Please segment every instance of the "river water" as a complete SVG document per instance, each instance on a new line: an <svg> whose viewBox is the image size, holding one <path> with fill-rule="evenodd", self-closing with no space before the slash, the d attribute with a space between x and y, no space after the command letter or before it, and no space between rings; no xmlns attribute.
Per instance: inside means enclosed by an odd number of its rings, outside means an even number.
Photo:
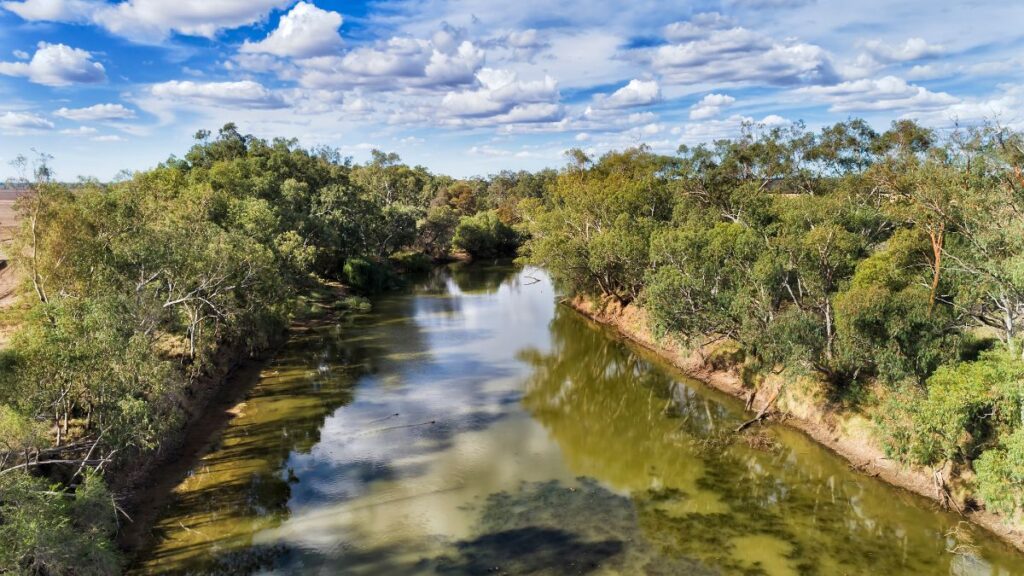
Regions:
<svg viewBox="0 0 1024 576"><path fill-rule="evenodd" d="M795 432L772 425L740 438L729 433L743 417L739 403L691 381L556 302L556 291L543 271L495 264L440 268L411 291L375 299L372 310L298 332L271 361L214 446L174 491L156 527L157 539L135 570L139 573L296 574L823 574L1024 574L1024 559L992 537L937 509L928 501L851 471L847 463Z"/></svg>

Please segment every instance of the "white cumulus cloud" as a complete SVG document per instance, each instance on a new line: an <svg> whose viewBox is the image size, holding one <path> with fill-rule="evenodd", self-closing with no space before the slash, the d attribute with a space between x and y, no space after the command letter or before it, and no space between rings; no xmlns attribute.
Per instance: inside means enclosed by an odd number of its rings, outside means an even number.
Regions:
<svg viewBox="0 0 1024 576"><path fill-rule="evenodd" d="M151 94L160 99L183 103L242 109L271 109L284 107L285 103L280 96L257 82L248 80L233 82L213 82L171 81L153 85L150 89Z"/></svg>
<svg viewBox="0 0 1024 576"><path fill-rule="evenodd" d="M0 2L0 6L27 21L41 21L83 23L89 21L93 12L100 7L99 2L86 0L26 0L22 1L8 1Z"/></svg>
<svg viewBox="0 0 1024 576"><path fill-rule="evenodd" d="M80 126L73 129L64 129L59 132L64 135L77 136L85 136L94 134L98 131L94 128L85 126Z"/></svg>
<svg viewBox="0 0 1024 576"><path fill-rule="evenodd" d="M930 44L922 38L916 37L907 40L901 44L891 45L879 40L871 40L864 43L864 50L876 59L882 62L904 62L942 55L945 51L945 46Z"/></svg>
<svg viewBox="0 0 1024 576"><path fill-rule="evenodd" d="M108 104L99 104L83 108L70 109L65 107L61 108L54 113L55 115L66 119L85 122L92 121L100 121L121 120L130 119L135 117L134 111L120 104L106 103Z"/></svg>
<svg viewBox="0 0 1024 576"><path fill-rule="evenodd" d="M507 50L512 61L523 61L532 62L539 53L550 46L549 42L545 39L539 31L533 28L514 30L495 37L488 42L486 46Z"/></svg>
<svg viewBox="0 0 1024 576"><path fill-rule="evenodd" d="M712 93L706 95L698 102L691 107L689 114L690 120L701 120L710 118L719 115L723 109L731 105L735 102L735 98L729 95Z"/></svg>
<svg viewBox="0 0 1024 576"><path fill-rule="evenodd" d="M283 57L305 58L326 55L339 49L343 43L338 31L344 21L340 13L321 9L310 3L300 1L286 14L282 16L276 29L260 42L245 42L241 48L241 52L256 53L265 53Z"/></svg>
<svg viewBox="0 0 1024 576"><path fill-rule="evenodd" d="M801 97L809 96L831 105L830 112L901 110L921 110L946 107L959 102L959 99L945 92L932 92L923 87L910 84L900 78L893 76L887 76L877 79L866 79L844 82L829 86L811 86L798 89L794 92Z"/></svg>
<svg viewBox="0 0 1024 576"><path fill-rule="evenodd" d="M95 24L114 34L139 42L159 42L166 39L173 32L185 35L212 38L220 31L250 25L263 20L271 10L283 8L291 4L293 0L127 0L114 3L97 0L25 0L1 2L0 6L28 21L42 21Z"/></svg>
<svg viewBox="0 0 1024 576"><path fill-rule="evenodd" d="M1012 85L1004 85L994 94L968 98L945 107L940 107L915 113L914 118L931 126L949 128L955 125L978 125L990 122L997 122L1001 125L1017 130L1024 130L1024 86Z"/></svg>
<svg viewBox="0 0 1024 576"><path fill-rule="evenodd" d="M790 120L775 114L770 114L758 120L754 117L734 114L726 118L688 122L673 129L672 134L679 136L679 144L694 145L710 142L722 138L733 138L739 136L744 125L752 125L757 129L769 128L775 126L789 124Z"/></svg>
<svg viewBox="0 0 1024 576"><path fill-rule="evenodd" d="M0 114L0 131L6 134L20 134L44 130L50 130L54 128L53 123L40 116L34 114L21 112L9 112Z"/></svg>
<svg viewBox="0 0 1024 576"><path fill-rule="evenodd" d="M686 42L670 44L656 48L651 55L651 64L668 81L675 84L709 83L762 84L781 85L828 81L835 76L829 55L824 49L818 46L789 39L780 42L763 34L740 27L723 30L710 30L704 36Z"/></svg>
<svg viewBox="0 0 1024 576"><path fill-rule="evenodd" d="M519 80L517 74L511 71L483 68L477 74L479 85L478 89L455 92L450 92L442 99L442 106L451 115L457 117L494 117L505 114L508 121L536 121L524 119L528 117L547 117L557 112L557 106L551 106L559 97L557 84L553 78L546 76L541 80L523 82Z"/></svg>
<svg viewBox="0 0 1024 576"><path fill-rule="evenodd" d="M695 40L706 36L710 30L718 30L730 27L732 23L731 19L716 12L698 14L686 21L672 23L665 27L664 32L666 39L675 42L683 42Z"/></svg>
<svg viewBox="0 0 1024 576"><path fill-rule="evenodd" d="M326 89L343 89L359 86L381 90L393 90L405 88L445 88L473 83L476 72L484 62L484 52L470 41L455 42L449 34L436 35L430 40L405 37L394 37L381 44L356 48L338 56L320 56L301 61L301 69L298 74L299 81L304 87Z"/></svg>
<svg viewBox="0 0 1024 576"><path fill-rule="evenodd" d="M78 83L98 83L106 80L105 70L102 64L93 61L90 52L62 44L50 44L41 41L29 62L0 62L0 74L27 78L31 82L51 86L65 86Z"/></svg>
<svg viewBox="0 0 1024 576"><path fill-rule="evenodd" d="M600 96L596 98L598 105L604 108L626 108L651 105L660 101L662 96L660 87L657 81L653 80L645 81L633 78L628 84L617 90L609 96Z"/></svg>

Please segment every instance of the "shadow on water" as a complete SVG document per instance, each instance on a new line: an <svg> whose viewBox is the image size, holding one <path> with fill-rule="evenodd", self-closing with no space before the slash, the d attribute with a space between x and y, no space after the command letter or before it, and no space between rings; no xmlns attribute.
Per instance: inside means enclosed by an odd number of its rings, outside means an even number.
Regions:
<svg viewBox="0 0 1024 576"><path fill-rule="evenodd" d="M580 541L576 535L559 529L543 527L528 527L488 533L468 541L461 541L456 544L459 556L453 559L446 558L438 561L438 573L476 574L500 570L517 574L534 574L552 570L555 565L577 570L581 573L588 573L598 568L602 562L620 553L624 547L621 540L606 540L595 542Z"/></svg>
<svg viewBox="0 0 1024 576"><path fill-rule="evenodd" d="M440 556L429 563L440 573L476 574L491 572L507 574L588 574L593 572L631 574L684 574L697 576L716 573L699 562L685 556L665 556L655 549L641 531L636 510L629 498L610 492L591 479L579 478L575 483L567 484L555 481L524 483L518 489L491 494L483 505L476 530L481 535L455 543L453 554Z"/></svg>

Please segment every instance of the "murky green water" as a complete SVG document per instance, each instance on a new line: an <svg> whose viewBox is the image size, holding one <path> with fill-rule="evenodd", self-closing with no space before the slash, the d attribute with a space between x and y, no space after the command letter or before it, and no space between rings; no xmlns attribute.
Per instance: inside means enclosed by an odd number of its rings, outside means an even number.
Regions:
<svg viewBox="0 0 1024 576"><path fill-rule="evenodd" d="M157 528L160 540L138 569L141 573L323 574L1024 574L1024 559L983 532L967 527L926 501L850 471L847 464L795 433L774 427L740 439L728 434L742 417L736 403L687 380L555 303L554 289L542 271L476 266L439 271L413 292L376 300L373 312L300 334L271 362L214 449L178 487Z"/></svg>

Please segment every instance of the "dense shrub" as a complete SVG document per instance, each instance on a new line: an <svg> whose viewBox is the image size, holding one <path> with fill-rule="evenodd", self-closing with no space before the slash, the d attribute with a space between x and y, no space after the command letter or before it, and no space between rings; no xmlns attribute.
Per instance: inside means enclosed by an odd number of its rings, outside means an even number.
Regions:
<svg viewBox="0 0 1024 576"><path fill-rule="evenodd" d="M452 242L454 247L465 251L475 258L484 258L514 255L516 250L520 243L520 238L516 231L501 221L496 210L492 210L461 218L456 228Z"/></svg>
<svg viewBox="0 0 1024 576"><path fill-rule="evenodd" d="M351 258L345 264L343 270L343 276L345 283L355 291L364 294L375 294L394 288L397 282L394 271L386 264L363 258Z"/></svg>
<svg viewBox="0 0 1024 576"><path fill-rule="evenodd" d="M404 251L393 254L389 260L394 267L401 272L415 274L422 274L432 269L434 265L433 259L425 253L416 251Z"/></svg>
<svg viewBox="0 0 1024 576"><path fill-rule="evenodd" d="M0 563L5 573L31 574L74 574L78 576L106 576L120 572L120 555L112 541L116 528L116 519L111 497L100 477L88 473L74 491L69 491L23 472L13 472L0 476Z"/></svg>
<svg viewBox="0 0 1024 576"><path fill-rule="evenodd" d="M996 510L1011 514L1024 509L1024 424L1014 432L1004 437L998 446L984 452L975 464L978 477L979 492L986 504Z"/></svg>

